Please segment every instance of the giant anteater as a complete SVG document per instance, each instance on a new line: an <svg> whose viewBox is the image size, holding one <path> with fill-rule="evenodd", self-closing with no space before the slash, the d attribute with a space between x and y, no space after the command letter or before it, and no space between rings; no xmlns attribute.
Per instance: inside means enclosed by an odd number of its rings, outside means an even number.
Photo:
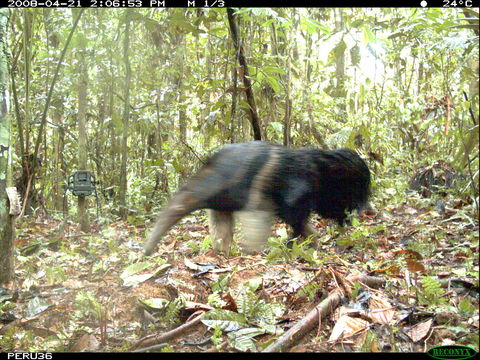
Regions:
<svg viewBox="0 0 480 360"><path fill-rule="evenodd" d="M370 172L364 161L353 151L348 149L324 150L303 148L299 149L292 149L266 142L254 141L225 146L211 157L195 176L174 195L166 208L161 213L144 247L146 255L151 254L163 235L184 216L198 209L209 209L210 225L214 249L228 252L233 234L235 212L243 226L244 241L240 246L247 252L261 250L270 234L273 216L277 216L292 227L294 236L308 236L314 232L308 223L309 214L313 211L326 218L334 219L341 224L345 222L347 213L355 209L359 210L367 204L370 184Z"/></svg>

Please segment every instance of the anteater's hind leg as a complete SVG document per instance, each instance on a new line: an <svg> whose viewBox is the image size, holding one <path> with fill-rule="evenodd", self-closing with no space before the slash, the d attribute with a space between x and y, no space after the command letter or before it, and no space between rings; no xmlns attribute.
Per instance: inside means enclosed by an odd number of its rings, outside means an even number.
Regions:
<svg viewBox="0 0 480 360"><path fill-rule="evenodd" d="M272 235L273 213L274 212L266 210L245 210L235 213L240 223L241 234L239 237L239 246L243 252L248 253L259 252L264 250L267 244L267 239Z"/></svg>
<svg viewBox="0 0 480 360"><path fill-rule="evenodd" d="M212 239L213 245L213 249L219 251L223 252L228 255L229 250L233 239L234 227L234 220L233 213L229 211L224 211L212 210L208 210L209 225L210 235Z"/></svg>

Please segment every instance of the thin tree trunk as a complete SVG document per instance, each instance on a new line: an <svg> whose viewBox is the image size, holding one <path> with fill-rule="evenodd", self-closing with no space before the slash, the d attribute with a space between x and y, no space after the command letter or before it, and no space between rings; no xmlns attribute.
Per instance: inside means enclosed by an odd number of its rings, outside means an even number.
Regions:
<svg viewBox="0 0 480 360"><path fill-rule="evenodd" d="M95 138L95 157L96 175L97 179L104 179L103 172L103 145L102 145L105 141L104 120L105 122L106 105L107 91L105 85L98 101L99 105L99 109L98 124L97 130Z"/></svg>
<svg viewBox="0 0 480 360"><path fill-rule="evenodd" d="M339 105L340 112L340 116L338 120L344 122L347 117L346 95L345 78L345 55L346 45L342 37L340 43L336 46L335 50L336 54L335 64L336 68L336 83L335 96L340 100ZM338 9L338 15L336 19L336 23L335 28L336 31L344 31L344 9Z"/></svg>
<svg viewBox="0 0 480 360"><path fill-rule="evenodd" d="M227 8L227 13L230 29L231 34L235 47L236 51L238 54L239 64L243 67L242 72L242 78L245 88L245 92L248 104L249 104L248 113L250 122L252 126L254 138L256 140L262 140L262 135L260 123L260 120L258 116L253 93L247 64L242 45L239 37L239 33L238 26L236 21L236 17L232 8Z"/></svg>
<svg viewBox="0 0 480 360"><path fill-rule="evenodd" d="M110 146L108 147L109 157L109 161L105 162L105 167L108 166L108 168L104 173L109 175L108 179L104 177L104 182L108 182L109 186L108 186L111 190L109 195L111 200L117 201L118 192L118 188L116 186L118 183L114 180L119 176L118 167L114 165L118 163L118 151L115 150L114 144L118 143L117 136L112 123L109 123L108 127L107 136L110 140ZM115 73L113 69L113 54L110 59L110 77L111 81L109 85L108 94L108 107L107 118L113 119L115 115L115 100L114 96L115 80Z"/></svg>
<svg viewBox="0 0 480 360"><path fill-rule="evenodd" d="M23 161L26 157L25 150L26 152L23 130L22 118L20 114L20 106L18 101L18 97L15 79L15 77L13 73L16 66L12 65L11 72L10 72L12 87L11 85L15 111L15 116L17 124L17 129L19 145L20 150L22 167L23 167Z"/></svg>
<svg viewBox="0 0 480 360"><path fill-rule="evenodd" d="M54 154L53 185L52 183L53 191L53 198L54 208L59 211L63 209L63 194L64 190L61 185L65 176L62 165L63 163L64 133L62 125L62 111L63 105L59 99L58 99L53 115L53 121L57 127L55 130L53 139L54 143Z"/></svg>
<svg viewBox="0 0 480 360"><path fill-rule="evenodd" d="M79 170L87 170L87 144L86 121L87 95L87 90L88 76L87 67L85 59L85 49L82 44L78 52L79 68L79 73L78 94L79 98L78 107L78 129L79 133L78 144L78 164ZM78 196L77 200L78 202L78 221L80 225L80 230L84 232L90 232L90 223L87 208L87 198L84 196Z"/></svg>
<svg viewBox="0 0 480 360"><path fill-rule="evenodd" d="M291 88L290 60L288 56L287 57L286 66L287 70L285 75L284 80L286 84L286 89L285 110L284 123L283 146L289 146L291 142L292 110L292 99L290 94Z"/></svg>
<svg viewBox="0 0 480 360"><path fill-rule="evenodd" d="M165 166L165 162L164 158L163 149L164 136L162 132L161 118L160 111L160 100L157 96L156 103L156 117L157 121L155 135L155 144L156 144L154 153L156 153L161 165L160 171L156 175L157 179L161 180L161 191L166 194L169 195L168 175L167 170Z"/></svg>
<svg viewBox="0 0 480 360"><path fill-rule="evenodd" d="M180 70L176 81L177 85L178 97L179 119L179 138L182 143L186 142L186 128L187 130L186 121L185 102L183 86L184 69L185 57L185 45L182 45L179 51L179 57L177 61ZM177 42L179 43L182 41L180 40Z"/></svg>
<svg viewBox="0 0 480 360"><path fill-rule="evenodd" d="M238 83L237 69L235 65L232 69L232 100L230 112L230 132L229 136L230 140L230 144L235 142L235 122L236 112L237 96L238 92L237 81Z"/></svg>
<svg viewBox="0 0 480 360"><path fill-rule="evenodd" d="M125 69L126 74L125 81L125 96L124 103L123 124L121 156L122 155L120 174L120 187L119 191L120 209L120 215L122 219L126 219L127 211L126 197L127 189L127 180L128 134L129 124L130 92L131 70L129 57L130 35L130 12L128 8L126 11L124 47L123 50Z"/></svg>
<svg viewBox="0 0 480 360"><path fill-rule="evenodd" d="M292 102L291 99L288 94L289 88L287 85L287 97L285 101L285 111L284 122L283 145L285 146L289 146L290 144L291 121Z"/></svg>
<svg viewBox="0 0 480 360"><path fill-rule="evenodd" d="M47 119L47 113L49 109L52 96L53 90L58 78L59 72L61 66L72 37L74 33L84 9L80 9L75 19L71 30L61 54L48 92L41 118L41 120L35 147L28 183L27 190L24 196L24 202L22 208L22 214L23 214L28 203L29 193L31 187L34 183L35 177L35 173L38 162L38 159L37 159L42 138L43 132Z"/></svg>
<svg viewBox="0 0 480 360"><path fill-rule="evenodd" d="M14 265L13 246L14 234L13 217L9 212L9 205L6 189L8 185L6 180L10 178L10 171L9 162L11 121L8 115L7 100L7 92L9 73L8 75L7 56L7 42L6 38L9 13L9 9L5 8L0 9L0 284L7 284L13 280L14 272Z"/></svg>
<svg viewBox="0 0 480 360"><path fill-rule="evenodd" d="M24 27L23 34L23 49L24 65L25 89L24 119L24 124L30 124L30 101L29 103L30 95L30 44L31 26L29 16L28 9L23 9L23 23ZM22 214L25 210L26 205L30 199L30 186L32 179L32 164L29 155L29 147L27 142L25 150L25 156L22 160L22 179L25 179L21 186L24 186L25 192L23 193L24 203ZM28 142L29 135L27 131L27 140Z"/></svg>

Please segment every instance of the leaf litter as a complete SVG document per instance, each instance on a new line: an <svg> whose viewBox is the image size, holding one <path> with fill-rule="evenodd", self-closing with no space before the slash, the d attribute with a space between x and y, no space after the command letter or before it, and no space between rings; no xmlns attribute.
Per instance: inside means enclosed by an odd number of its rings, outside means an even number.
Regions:
<svg viewBox="0 0 480 360"><path fill-rule="evenodd" d="M328 315L316 320L315 326L283 351L424 351L435 346L454 343L478 347L478 256L478 225L462 225L453 213L446 219L435 212L402 205L385 214L361 219L361 225L351 227L341 237L348 240L336 245L329 226L323 221L313 221L322 236L318 250L295 244L292 249L278 247L269 253L247 256L236 253L228 257L215 252L208 247L208 229L199 216L192 216L189 223L176 226L162 242L155 256L146 259L140 254L146 225L138 227L121 222L84 234L78 233L75 226L69 224L62 237L58 236L58 222L47 219L24 219L18 224L16 282L0 305L0 348L7 351L133 351L142 338L154 343L154 338L177 331L168 342L149 351L197 352L202 351L259 351L273 345L319 304L336 292L341 293L342 304ZM351 280L363 276L381 278L382 287ZM286 233L284 225L276 224L275 234ZM191 322L202 313L201 321ZM442 316L449 311L456 316Z"/></svg>

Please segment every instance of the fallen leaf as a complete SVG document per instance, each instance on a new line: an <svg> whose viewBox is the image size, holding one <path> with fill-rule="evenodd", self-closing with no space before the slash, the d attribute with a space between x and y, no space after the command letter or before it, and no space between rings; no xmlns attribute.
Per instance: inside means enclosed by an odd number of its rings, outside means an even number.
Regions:
<svg viewBox="0 0 480 360"><path fill-rule="evenodd" d="M84 334L69 350L69 351L74 352L89 351L93 351L98 349L100 344L97 339L93 335L89 334Z"/></svg>
<svg viewBox="0 0 480 360"><path fill-rule="evenodd" d="M354 318L346 315L342 315L339 319L335 325L328 341L331 342L335 342L341 339L347 338L369 328L370 324L368 321L358 318Z"/></svg>
<svg viewBox="0 0 480 360"><path fill-rule="evenodd" d="M123 278L124 283L122 284L125 286L136 286L141 283L151 278L155 274L150 273L148 274L133 275L125 278Z"/></svg>
<svg viewBox="0 0 480 360"><path fill-rule="evenodd" d="M425 321L417 324L413 326L409 329L405 331L405 334L411 338L413 342L417 342L424 338L428 333L430 329L433 322L433 319L429 319Z"/></svg>
<svg viewBox="0 0 480 360"><path fill-rule="evenodd" d="M216 266L211 264L207 264L201 265L193 262L187 258L185 256L184 261L184 263L186 267L192 270L197 271L208 271L213 269L217 267Z"/></svg>
<svg viewBox="0 0 480 360"><path fill-rule="evenodd" d="M374 323L387 324L393 324L394 322L395 313L394 309L389 302L385 299L376 295L372 295L369 301L369 306L371 311L368 312L368 316Z"/></svg>
<svg viewBox="0 0 480 360"><path fill-rule="evenodd" d="M426 273L426 270L424 266L419 262L415 260L406 258L405 260L407 264L408 270L413 273Z"/></svg>
<svg viewBox="0 0 480 360"><path fill-rule="evenodd" d="M50 307L51 306L48 302L48 301L37 296L31 300L30 300L28 304L27 315L28 318L34 317L36 315L44 311Z"/></svg>

